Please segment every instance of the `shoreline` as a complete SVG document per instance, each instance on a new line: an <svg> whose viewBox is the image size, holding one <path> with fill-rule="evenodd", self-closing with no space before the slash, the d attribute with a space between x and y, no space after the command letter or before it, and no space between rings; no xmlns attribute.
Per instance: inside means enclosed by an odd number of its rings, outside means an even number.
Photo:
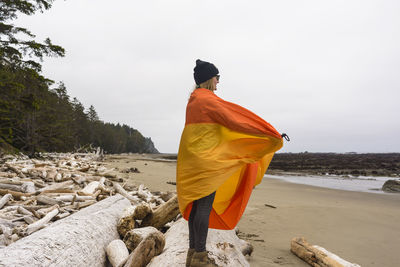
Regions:
<svg viewBox="0 0 400 267"><path fill-rule="evenodd" d="M264 177L263 182L254 189L244 214L238 225L240 237L250 242L255 247L252 256L247 258L251 266L310 266L290 252L290 240L295 237L303 236L311 244L321 246L350 262L357 263L364 267L373 266L396 266L400 261L400 257L397 252L400 248L400 208L400 194L361 192L339 190L292 183ZM137 168L141 173L120 173L127 183L137 185L144 184L153 191L175 191L175 186L166 182L175 182L176 162L154 160L155 156L133 154L131 155L111 155L107 157L105 163L110 167L117 167L119 172L127 168ZM270 208L264 204L275 206L277 208Z"/></svg>
<svg viewBox="0 0 400 267"><path fill-rule="evenodd" d="M319 175L300 175L292 173L288 174L266 174L263 179L274 179L286 181L286 182L326 188L349 191L360 192L364 192L382 194L395 194L397 193L383 191L382 188L383 184L388 180L399 180L399 178L387 177L371 176L347 177L327 175L323 176Z"/></svg>

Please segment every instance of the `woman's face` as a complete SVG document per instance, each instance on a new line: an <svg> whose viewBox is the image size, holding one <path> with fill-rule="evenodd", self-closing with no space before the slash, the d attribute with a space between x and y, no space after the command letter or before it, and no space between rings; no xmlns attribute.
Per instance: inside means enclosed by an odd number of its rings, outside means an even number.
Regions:
<svg viewBox="0 0 400 267"><path fill-rule="evenodd" d="M215 90L217 90L217 85L219 82L219 75L215 76L212 78L212 82L213 80Z"/></svg>

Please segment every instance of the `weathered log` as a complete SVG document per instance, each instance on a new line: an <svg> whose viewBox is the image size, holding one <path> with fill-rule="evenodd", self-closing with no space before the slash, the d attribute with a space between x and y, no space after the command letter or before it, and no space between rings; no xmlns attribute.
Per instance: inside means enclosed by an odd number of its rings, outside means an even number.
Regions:
<svg viewBox="0 0 400 267"><path fill-rule="evenodd" d="M93 205L74 214L64 219L53 223L47 227L28 236L4 248L0 249L0 266L105 266L106 260L105 247L113 240L119 238L116 228L117 221L121 214L124 208L130 205L129 201L124 198L120 195L116 195Z"/></svg>
<svg viewBox="0 0 400 267"><path fill-rule="evenodd" d="M70 180L62 182L58 183L55 183L42 188L37 191L41 192L51 192L55 190L64 189L68 189L72 186L74 182Z"/></svg>
<svg viewBox="0 0 400 267"><path fill-rule="evenodd" d="M26 230L26 235L28 235L32 233L37 231L42 228L54 217L59 213L59 209L57 208L55 208L44 216L43 218L29 225L28 226Z"/></svg>
<svg viewBox="0 0 400 267"><path fill-rule="evenodd" d="M115 182L113 182L113 186L116 191L117 192L122 195L128 199L133 203L131 204L137 204L139 202L138 199L133 196L132 196L125 191L119 183Z"/></svg>
<svg viewBox="0 0 400 267"><path fill-rule="evenodd" d="M126 233L123 239L123 241L128 249L130 250L128 251L133 251L140 243L145 238L152 233L157 232L158 232L158 230L151 226L147 226L149 227L137 228L133 229Z"/></svg>
<svg viewBox="0 0 400 267"><path fill-rule="evenodd" d="M136 224L136 220L143 220L147 215L152 213L152 211L150 207L147 203L139 205L130 207L125 210L118 222L117 229L121 237L124 237L127 232L135 228Z"/></svg>
<svg viewBox="0 0 400 267"><path fill-rule="evenodd" d="M124 265L124 264L127 260L129 256L129 253L127 248L122 240L118 239L111 241L110 243L107 247L106 250L107 256L110 262L113 267L120 267Z"/></svg>
<svg viewBox="0 0 400 267"><path fill-rule="evenodd" d="M357 264L351 263L347 261L321 247L314 245L309 244L303 237L299 237L291 239L291 252L309 264L314 267L361 267Z"/></svg>
<svg viewBox="0 0 400 267"><path fill-rule="evenodd" d="M28 224L31 224L37 221L38 220L33 218L35 217L31 216L25 216L23 217L24 221Z"/></svg>
<svg viewBox="0 0 400 267"><path fill-rule="evenodd" d="M57 176L57 171L55 170L51 170L47 171L47 174L45 178L46 181L55 181L55 177Z"/></svg>
<svg viewBox="0 0 400 267"><path fill-rule="evenodd" d="M20 178L16 179L8 178L0 178L0 183L6 184L19 185L23 185L21 184L24 182L20 181ZM4 177L1 174L0 172L0 177Z"/></svg>
<svg viewBox="0 0 400 267"><path fill-rule="evenodd" d="M177 196L175 196L168 201L164 203L164 204L160 206L152 213L146 216L143 220L141 224L142 227L148 226L152 226L158 229L160 229L167 223L171 221L176 218L176 217L179 213L179 208L178 203Z"/></svg>
<svg viewBox="0 0 400 267"><path fill-rule="evenodd" d="M138 189L137 194L139 197L145 201L149 201L152 196L150 193L145 191L144 189L144 185L142 184L140 184Z"/></svg>
<svg viewBox="0 0 400 267"><path fill-rule="evenodd" d="M80 192L85 195L90 195L94 194L94 193L97 189L98 188L100 183L97 181L93 181L91 182L83 188Z"/></svg>
<svg viewBox="0 0 400 267"><path fill-rule="evenodd" d="M234 230L221 230L209 229L206 247L209 252L209 257L214 259L218 266L250 266L243 254L242 255L240 240L237 236ZM171 266L184 266L186 261L186 257L189 244L188 231L188 225L187 221L181 218L172 225L165 235L166 243L163 253L156 257L147 265L148 267Z"/></svg>
<svg viewBox="0 0 400 267"><path fill-rule="evenodd" d="M39 196L36 196L36 199L38 203L46 204L50 205L63 204L63 202L61 201L59 201L49 197L41 195L37 195Z"/></svg>
<svg viewBox="0 0 400 267"><path fill-rule="evenodd" d="M22 206L19 206L17 209L18 213L25 215L29 215L33 216L33 213L30 211L29 211Z"/></svg>
<svg viewBox="0 0 400 267"><path fill-rule="evenodd" d="M17 185L10 184L0 183L0 189L3 189L10 190L19 192L23 191L21 189L21 186Z"/></svg>
<svg viewBox="0 0 400 267"><path fill-rule="evenodd" d="M157 231L149 234L143 239L137 247L130 255L127 261L127 263L123 266L128 267L145 267L155 256L160 255L163 250L165 246L165 237L161 232ZM173 265L159 265L162 266L175 266Z"/></svg>
<svg viewBox="0 0 400 267"><path fill-rule="evenodd" d="M0 173L0 177L4 177L11 178L15 177L18 175L15 173L5 172L1 171Z"/></svg>
<svg viewBox="0 0 400 267"><path fill-rule="evenodd" d="M6 246L12 243L12 229L4 225L1 225L0 223L0 228L2 233L4 237L4 242Z"/></svg>
<svg viewBox="0 0 400 267"><path fill-rule="evenodd" d="M21 191L25 193L35 193L36 191L35 185L34 183L30 181L25 181L27 182L23 182L23 184L21 186Z"/></svg>
<svg viewBox="0 0 400 267"><path fill-rule="evenodd" d="M6 205L8 201L12 199L12 195L10 194L5 194L0 200L0 209L4 208L2 207Z"/></svg>
<svg viewBox="0 0 400 267"><path fill-rule="evenodd" d="M9 169L16 173L19 177L23 178L26 176L20 171L22 170L20 170L14 166L8 163L6 163L5 166Z"/></svg>
<svg viewBox="0 0 400 267"><path fill-rule="evenodd" d="M92 196L79 196L75 194L67 194L69 195L64 195L53 198L58 201L67 202L78 201L94 200L95 198Z"/></svg>
<svg viewBox="0 0 400 267"><path fill-rule="evenodd" d="M25 199L23 198L28 197L32 195L31 193L27 194L29 193L24 193L18 192L11 190L4 189L0 189L0 195L11 194L14 198L14 199L18 200Z"/></svg>
<svg viewBox="0 0 400 267"><path fill-rule="evenodd" d="M68 212L62 212L64 213L60 213L55 216L55 217L57 220L62 219L72 214Z"/></svg>

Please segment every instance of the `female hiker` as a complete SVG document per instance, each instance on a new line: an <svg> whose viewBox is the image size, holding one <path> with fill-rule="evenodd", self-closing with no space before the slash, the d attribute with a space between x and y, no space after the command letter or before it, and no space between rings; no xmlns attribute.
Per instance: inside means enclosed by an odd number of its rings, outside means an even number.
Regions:
<svg viewBox="0 0 400 267"><path fill-rule="evenodd" d="M186 266L217 266L213 260L209 258L206 249L206 243L208 228L221 229L233 229L237 224L244 211L254 186L260 183L275 151L279 150L283 143L281 135L268 123L250 111L238 105L223 100L214 94L219 82L219 71L214 65L208 62L197 60L194 70L194 77L196 84L196 88L191 95L187 105L185 127L182 133L177 162L177 192L180 211L189 224L189 249L187 255Z"/></svg>

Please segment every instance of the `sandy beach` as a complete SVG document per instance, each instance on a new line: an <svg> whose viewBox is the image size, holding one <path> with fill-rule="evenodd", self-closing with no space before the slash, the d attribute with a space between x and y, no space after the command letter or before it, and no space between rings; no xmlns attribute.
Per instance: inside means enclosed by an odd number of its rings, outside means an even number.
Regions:
<svg viewBox="0 0 400 267"><path fill-rule="evenodd" d="M339 190L296 184L274 179L264 179L262 183L255 188L251 197L244 215L238 225L240 232L240 237L252 243L254 247L254 253L248 259L251 266L309 266L290 252L290 240L294 237L304 236L309 243L321 246L350 262L356 263L364 267L373 266L386 267L399 266L400 260L400 194L380 194ZM153 191L175 191L175 186L166 182L175 182L175 175L176 161L157 160L157 156L131 154L133 155L109 155L106 160L107 167L114 167L129 184L137 185L144 184ZM126 173L120 172L128 168L137 168L141 173ZM269 207L264 204L275 206L276 208Z"/></svg>

